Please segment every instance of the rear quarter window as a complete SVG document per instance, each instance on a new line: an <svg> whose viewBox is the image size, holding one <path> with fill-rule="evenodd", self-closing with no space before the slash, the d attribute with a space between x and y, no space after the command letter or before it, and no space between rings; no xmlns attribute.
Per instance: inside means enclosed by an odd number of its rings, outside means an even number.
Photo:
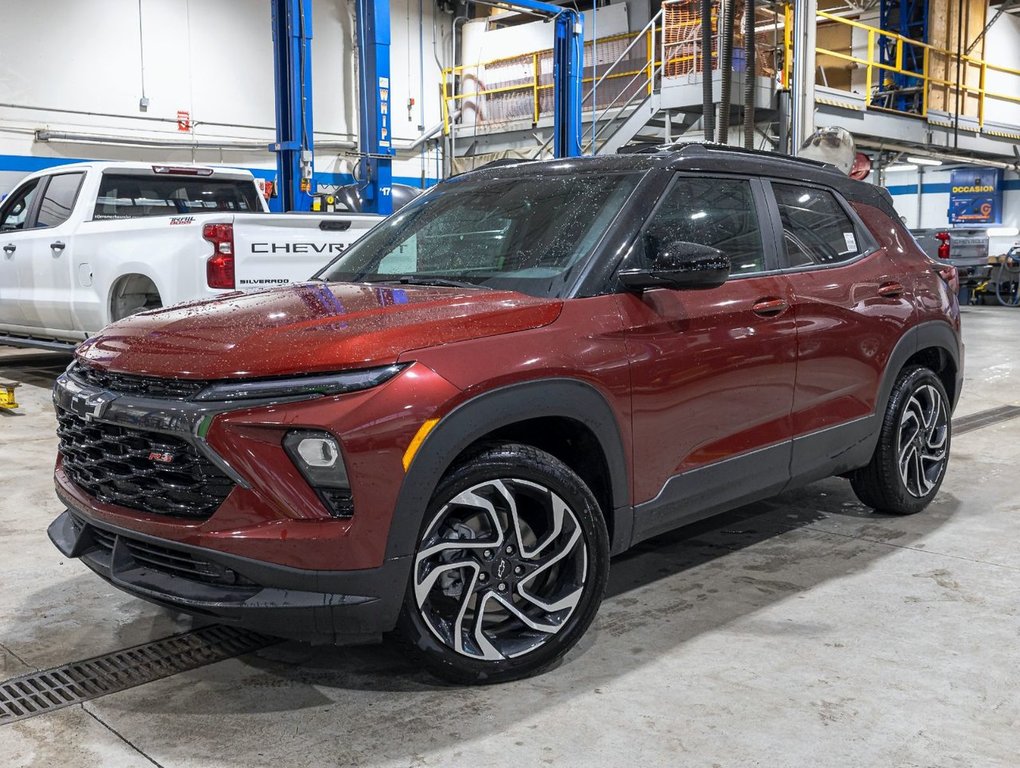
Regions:
<svg viewBox="0 0 1020 768"><path fill-rule="evenodd" d="M202 177L181 177L104 173L100 186L93 215L94 220L122 219L202 213L229 212L262 212L255 186L251 181Z"/></svg>
<svg viewBox="0 0 1020 768"><path fill-rule="evenodd" d="M786 266L793 267L834 264L851 260L863 252L865 248L861 236L847 212L832 193L823 189L773 182L772 186L782 223Z"/></svg>

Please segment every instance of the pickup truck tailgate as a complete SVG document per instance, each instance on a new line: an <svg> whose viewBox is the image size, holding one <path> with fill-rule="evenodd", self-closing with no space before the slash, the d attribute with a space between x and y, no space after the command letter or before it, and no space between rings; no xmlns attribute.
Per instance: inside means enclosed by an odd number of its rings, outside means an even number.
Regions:
<svg viewBox="0 0 1020 768"><path fill-rule="evenodd" d="M377 223L382 220L381 216L365 214L335 214L298 213L273 215L241 214L234 217L234 241L236 286L240 290L250 290L306 280L343 252Z"/></svg>

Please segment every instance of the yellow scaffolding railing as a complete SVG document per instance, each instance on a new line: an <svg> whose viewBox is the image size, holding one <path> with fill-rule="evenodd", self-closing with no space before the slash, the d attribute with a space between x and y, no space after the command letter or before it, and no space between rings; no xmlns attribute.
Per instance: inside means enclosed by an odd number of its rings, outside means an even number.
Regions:
<svg viewBox="0 0 1020 768"><path fill-rule="evenodd" d="M550 111L542 106L542 93L555 88L550 73L543 73L542 64L551 59L552 49L547 48L519 53L515 55L444 68L441 73L442 103L442 115L445 133L449 133L451 112L457 110L465 100L480 102L488 98L502 94L531 92L531 109L521 113L521 117L527 116L536 124L542 115ZM523 64L529 71L525 77L517 78L508 84L491 86L485 85L485 74L501 65L512 65L516 63ZM634 76L646 70L650 72L655 65L642 56L631 68L613 72L607 75L606 80L611 80ZM634 38L629 33L598 38L598 46ZM590 76L582 78L582 83L590 85L596 80ZM652 46L651 35L649 31L647 45L649 53ZM460 86L454 91L455 84Z"/></svg>
<svg viewBox="0 0 1020 768"><path fill-rule="evenodd" d="M866 106L872 107L880 86L876 76L886 72L916 78L921 84L922 94L921 117L928 117L930 97L933 87L941 87L977 98L977 123L983 129L986 120L988 101L999 101L1020 104L1020 78L1010 94L986 89L987 72L996 72L1019 78L1020 70L993 63L983 58L966 54L958 55L955 51L913 39L854 20L819 10L818 17L832 23L859 30L866 34L865 56L854 56L852 44L850 53L817 47L817 53L858 66L865 70L864 100ZM962 77L959 82L934 76L931 72L932 55L943 57L947 71L958 64L970 74L972 66L977 69L978 83L974 85L967 82L970 77ZM904 45L923 50L922 71L918 72L904 67ZM894 64L881 63L877 42L882 39L895 41ZM791 18L789 13L785 16L787 31L785 37L787 64L792 60L792 37L789 33Z"/></svg>
<svg viewBox="0 0 1020 768"><path fill-rule="evenodd" d="M543 95L554 88L551 73L551 47L499 58L444 68L441 73L442 115L445 133L450 133L451 114L469 103L479 112L475 121L487 123L483 106L492 98L515 93L530 95L530 109L518 108L512 119L528 119L536 125L542 115L552 113L552 99L543 99ZM696 55L677 51L682 45L662 45L662 28L651 25L639 34L627 33L597 38L595 42L601 49L619 42L619 48L645 37L645 45L633 49L637 53L621 66L613 66L607 71L608 64L586 65L585 69L592 74L582 78L582 84L591 87L596 81L601 84L623 81L622 88L636 87L648 94L654 90L655 72L662 71L663 59L667 65L681 65L696 61ZM593 96L590 91L584 96L589 108L601 108L605 103L590 104L593 99L611 103L618 93L609 88ZM672 32L700 26L698 21L671 22L670 28ZM498 73L500 67L511 68L515 65L526 69L519 77ZM644 75L644 80L637 85L630 83L638 75Z"/></svg>

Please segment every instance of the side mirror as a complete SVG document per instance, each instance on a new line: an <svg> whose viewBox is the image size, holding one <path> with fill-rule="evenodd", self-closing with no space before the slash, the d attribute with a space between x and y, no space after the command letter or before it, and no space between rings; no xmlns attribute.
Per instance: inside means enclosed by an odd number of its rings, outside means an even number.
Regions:
<svg viewBox="0 0 1020 768"><path fill-rule="evenodd" d="M678 240L668 242L653 255L649 267L621 271L619 275L620 281L627 289L638 291L650 288L661 287L676 289L708 289L720 286L728 279L731 267L729 258L717 249L701 244Z"/></svg>

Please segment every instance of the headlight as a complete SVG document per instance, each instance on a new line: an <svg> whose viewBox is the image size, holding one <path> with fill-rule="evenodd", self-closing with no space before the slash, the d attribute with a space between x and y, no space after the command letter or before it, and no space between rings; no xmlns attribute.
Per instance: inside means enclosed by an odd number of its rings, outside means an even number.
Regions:
<svg viewBox="0 0 1020 768"><path fill-rule="evenodd" d="M406 364L358 370L336 374L262 380L239 380L210 385L203 390L195 397L195 401L225 401L335 395L367 389L384 383L405 368Z"/></svg>
<svg viewBox="0 0 1020 768"><path fill-rule="evenodd" d="M330 433L318 430L294 430L287 433L283 441L284 448L309 485L314 488L325 506L333 517L351 517L354 513L352 495L338 440Z"/></svg>

